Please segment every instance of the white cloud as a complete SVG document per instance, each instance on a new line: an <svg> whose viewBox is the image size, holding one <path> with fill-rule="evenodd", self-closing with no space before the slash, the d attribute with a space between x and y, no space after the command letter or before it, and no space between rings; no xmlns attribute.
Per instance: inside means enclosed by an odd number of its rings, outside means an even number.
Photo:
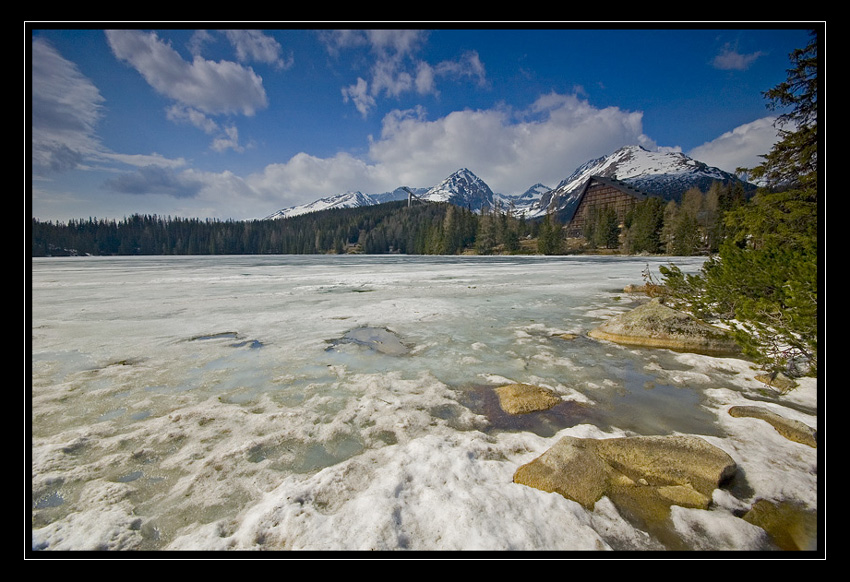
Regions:
<svg viewBox="0 0 850 582"><path fill-rule="evenodd" d="M435 66L437 74L459 78L466 77L470 77L477 80L478 84L482 85L486 85L486 71L477 51L466 51L458 61L442 61Z"/></svg>
<svg viewBox="0 0 850 582"><path fill-rule="evenodd" d="M358 78L355 84L342 89L343 98L347 103L350 99L355 105L356 109L360 112L362 116L366 117L368 113L376 104L374 97L369 94L368 88L368 84L363 78Z"/></svg>
<svg viewBox="0 0 850 582"><path fill-rule="evenodd" d="M135 30L106 31L107 40L116 58L126 62L136 69L157 92L182 104L208 114L239 113L249 116L268 105L261 78L251 69L230 61L210 61L196 55L191 62L186 61L167 43L163 41L154 33L146 33Z"/></svg>
<svg viewBox="0 0 850 582"><path fill-rule="evenodd" d="M239 144L238 129L234 126L229 126L224 128L224 133L215 139L211 145L211 148L216 151L221 152L229 149L240 152L244 150L244 147Z"/></svg>
<svg viewBox="0 0 850 582"><path fill-rule="evenodd" d="M760 164L763 160L760 156L767 154L778 140L778 132L775 126L776 117L766 117L750 123L742 125L722 135L691 150L688 155L693 158L729 172L734 172L738 167L750 168Z"/></svg>
<svg viewBox="0 0 850 582"><path fill-rule="evenodd" d="M286 162L269 165L260 173L248 177L245 182L262 198L270 204L268 214L285 207L313 201L319 198L351 190L360 190L366 193L377 193L383 191L385 184L391 183L392 178L382 174L385 168L369 164L346 153L341 153L331 158L320 158L303 153L299 153ZM395 184L393 188L401 184Z"/></svg>
<svg viewBox="0 0 850 582"><path fill-rule="evenodd" d="M169 44L158 38L156 34L132 30L106 31L107 38L114 55L134 67L156 91L177 101L166 109L167 118L173 122L189 124L215 137L209 148L220 153L225 150L244 151L238 140L238 130L232 125L223 128L210 116L237 113L249 116L268 105L261 78L250 69L229 61L212 62L199 55L204 44L214 39L207 31L196 31L190 40L189 46L194 57L192 62L185 61ZM225 32L241 60L254 60L272 64L284 69L289 63L280 58L281 47L275 40L256 31L238 30Z"/></svg>
<svg viewBox="0 0 850 582"><path fill-rule="evenodd" d="M410 186L430 186L461 167L466 167L478 175L500 193L520 193L538 181L554 186L581 164L594 157L607 154L624 145L637 143L652 146L642 132L642 113L624 111L613 107L598 109L576 96L551 93L540 98L527 111L515 112L503 109L457 111L435 121L426 120L422 111L394 112L384 117L381 137L371 145L370 155L375 163L385 168L384 174L398 176Z"/></svg>
<svg viewBox="0 0 850 582"><path fill-rule="evenodd" d="M381 135L371 141L368 162L345 153L329 158L319 158L302 153L283 163L267 166L263 172L249 178L246 182L265 197L279 204L272 211L350 190L359 190L366 193L382 193L403 185L414 187L431 187L461 167L469 168L497 191L506 194L520 193L540 180L553 188L581 164L592 158L607 154L624 145L637 143L653 147L642 131L642 114L611 107L599 110L577 96L551 93L543 96L525 111L516 112L506 109L472 110L456 111L440 119L428 120L424 109L390 112L383 120Z"/></svg>
<svg viewBox="0 0 850 582"><path fill-rule="evenodd" d="M186 216L216 216L243 219L261 218L274 211L351 190L380 194L400 186L426 187L433 185L461 167L468 167L499 193L519 193L539 181L553 188L581 164L628 144L640 144L652 149L656 146L642 133L642 114L613 108L596 108L575 95L545 94L525 110L517 112L505 109L457 111L437 120L428 120L425 110L393 111L384 118L381 134L371 142L368 160L344 153L322 159L302 152L283 162L266 166L262 171L243 179L231 173L166 172L149 169L126 178L123 187L143 192L143 177L151 180L147 191L180 198ZM688 153L697 159L733 172L737 166L758 164L758 155L768 151L777 137L770 117L739 127Z"/></svg>
<svg viewBox="0 0 850 582"><path fill-rule="evenodd" d="M438 95L437 79L442 77L457 80L471 78L483 87L487 83L485 67L476 51L468 51L455 60L447 60L432 64L416 57L427 36L427 32L414 30L378 30L348 31L326 31L319 36L330 55L337 56L344 50L366 48L372 59L368 75L360 75L355 82L342 89L344 100L352 102L364 118L376 107L378 97L396 98L406 93L415 92L420 95Z"/></svg>
<svg viewBox="0 0 850 582"><path fill-rule="evenodd" d="M281 55L282 47L275 39L256 30L243 30L229 30L225 31L226 36L236 50L237 56L240 62L254 61L273 65L279 69L285 69L291 67L294 61L291 55L284 59Z"/></svg>
<svg viewBox="0 0 850 582"><path fill-rule="evenodd" d="M728 44L723 47L719 54L713 59L712 64L715 68L723 70L746 70L757 59L763 55L762 51L747 54L743 54L737 51L737 49Z"/></svg>
<svg viewBox="0 0 850 582"><path fill-rule="evenodd" d="M178 168L186 165L186 160L183 158L167 158L157 153L147 154L128 154L112 153L104 152L100 157L104 159L124 165L138 168L153 165L171 168Z"/></svg>
<svg viewBox="0 0 850 582"><path fill-rule="evenodd" d="M217 123L206 115L196 109L179 104L175 104L166 109L166 114L168 119L174 122L181 123L187 123L199 129L208 134L212 134L220 130Z"/></svg>

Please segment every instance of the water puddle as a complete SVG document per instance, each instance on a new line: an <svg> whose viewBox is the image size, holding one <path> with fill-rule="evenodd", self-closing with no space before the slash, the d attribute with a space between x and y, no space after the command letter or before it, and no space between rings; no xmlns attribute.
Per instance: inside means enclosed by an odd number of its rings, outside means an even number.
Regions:
<svg viewBox="0 0 850 582"><path fill-rule="evenodd" d="M397 356L403 355L409 353L409 348L398 337L395 333L385 328L364 326L347 331L342 338L330 341L331 345L330 350L342 344L353 344L365 347L371 350L388 355Z"/></svg>
<svg viewBox="0 0 850 582"><path fill-rule="evenodd" d="M461 391L460 402L475 413L485 416L489 422L488 431L529 431L544 437L551 437L561 430L580 424L598 422L597 414L592 406L572 401L564 401L549 409L523 414L509 414L502 409L493 385L471 385Z"/></svg>
<svg viewBox="0 0 850 582"><path fill-rule="evenodd" d="M549 409L525 414L509 414L502 409L493 385L474 385L462 387L459 402L476 413L485 416L490 424L490 430L503 431L527 431L550 438L560 430L582 424L591 424L605 431L619 429L645 435L660 435L680 433L722 436L722 431L714 414L701 405L703 397L700 390L688 387L680 387L653 383L640 374L631 373L625 381L615 386L581 390L590 402L564 401Z"/></svg>

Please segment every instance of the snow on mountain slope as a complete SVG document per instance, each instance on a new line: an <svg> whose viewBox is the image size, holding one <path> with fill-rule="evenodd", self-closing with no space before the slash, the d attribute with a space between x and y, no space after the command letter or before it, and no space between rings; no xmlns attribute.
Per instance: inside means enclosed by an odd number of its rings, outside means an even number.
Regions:
<svg viewBox="0 0 850 582"><path fill-rule="evenodd" d="M280 210L266 217L268 219L286 218L333 208L349 208L372 205L376 203L371 197L359 192L347 192L324 198L315 201L304 205L295 206Z"/></svg>
<svg viewBox="0 0 850 582"><path fill-rule="evenodd" d="M494 207L495 196L490 187L477 176L466 168L462 168L454 173L437 185L428 190L421 198L425 200L437 202L450 202L458 206L466 207L475 212L480 212L483 207Z"/></svg>
<svg viewBox="0 0 850 582"><path fill-rule="evenodd" d="M527 218L541 217L548 211L556 211L571 216L571 211L577 204L581 186L593 175L620 180L648 194L657 195L669 200L678 200L685 191L692 187L697 187L704 191L714 182L730 182L740 181L737 176L693 159L679 152L652 152L640 146L626 146L609 155L588 161L577 169L554 189L544 194L524 210ZM742 182L746 190L753 185Z"/></svg>
<svg viewBox="0 0 850 582"><path fill-rule="evenodd" d="M740 182L748 190L755 186L739 180L737 176L693 159L679 152L652 152L640 146L626 146L609 155L585 162L553 189L537 183L520 196L496 195L485 182L466 168L459 169L440 183L428 189L418 188L413 189L414 194L421 199L437 202L450 202L478 213L485 207L493 208L496 204L526 218L539 218L552 210L563 216L570 216L577 203L581 186L593 175L618 179L648 194L661 196L676 201L688 188L697 187L704 191L714 182ZM348 192L321 199L311 203L284 209L271 214L267 219L291 217L327 209L365 206L407 198L407 191L401 187L383 194L364 194L360 192Z"/></svg>

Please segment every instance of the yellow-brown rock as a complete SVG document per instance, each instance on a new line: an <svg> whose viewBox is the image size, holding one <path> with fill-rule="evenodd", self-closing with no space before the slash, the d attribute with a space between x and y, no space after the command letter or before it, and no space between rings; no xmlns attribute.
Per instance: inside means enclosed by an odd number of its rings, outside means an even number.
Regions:
<svg viewBox="0 0 850 582"><path fill-rule="evenodd" d="M804 507L799 503L785 501L777 503L762 499L756 502L750 510L743 516L744 520L765 530L780 549L793 551L817 549L818 532L817 511Z"/></svg>
<svg viewBox="0 0 850 582"><path fill-rule="evenodd" d="M497 387L495 391L498 396L500 405L504 411L510 414L524 414L532 412L546 410L561 402L560 397L551 390L537 386L517 383Z"/></svg>
<svg viewBox="0 0 850 582"><path fill-rule="evenodd" d="M736 464L728 454L697 436L639 436L607 439L588 439L564 437L539 457L517 469L514 476L514 482L561 495L591 509L600 498L607 496L620 509L645 523L657 524L667 519L671 505L704 509L709 506L713 490L735 473Z"/></svg>
<svg viewBox="0 0 850 582"><path fill-rule="evenodd" d="M730 415L737 418L748 417L763 420L771 425L781 435L789 440L817 448L817 434L816 430L801 422L792 419L788 419L763 407L755 406L733 406L728 411Z"/></svg>
<svg viewBox="0 0 850 582"><path fill-rule="evenodd" d="M628 312L616 316L588 333L589 337L635 346L667 348L676 350L715 354L736 354L740 350L733 338L725 331L672 308L655 299L644 304Z"/></svg>

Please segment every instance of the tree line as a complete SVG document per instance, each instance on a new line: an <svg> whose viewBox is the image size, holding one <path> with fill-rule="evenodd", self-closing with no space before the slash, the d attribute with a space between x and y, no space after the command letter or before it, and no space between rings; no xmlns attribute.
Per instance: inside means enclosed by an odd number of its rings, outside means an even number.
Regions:
<svg viewBox="0 0 850 582"><path fill-rule="evenodd" d="M695 188L684 193L680 203L651 196L638 203L620 225L603 211L588 224L583 241L567 243L562 225L553 213L534 221L497 206L478 214L450 203L417 203L410 207L405 200L364 207L332 209L283 219L242 221L135 215L117 221L92 218L73 220L64 223L31 219L31 256L96 255L321 254L335 253L400 254L507 254L520 253L561 254L601 248L622 250L627 253L686 255L715 252L724 236L722 214L744 203L743 190L717 183L704 193Z"/></svg>

